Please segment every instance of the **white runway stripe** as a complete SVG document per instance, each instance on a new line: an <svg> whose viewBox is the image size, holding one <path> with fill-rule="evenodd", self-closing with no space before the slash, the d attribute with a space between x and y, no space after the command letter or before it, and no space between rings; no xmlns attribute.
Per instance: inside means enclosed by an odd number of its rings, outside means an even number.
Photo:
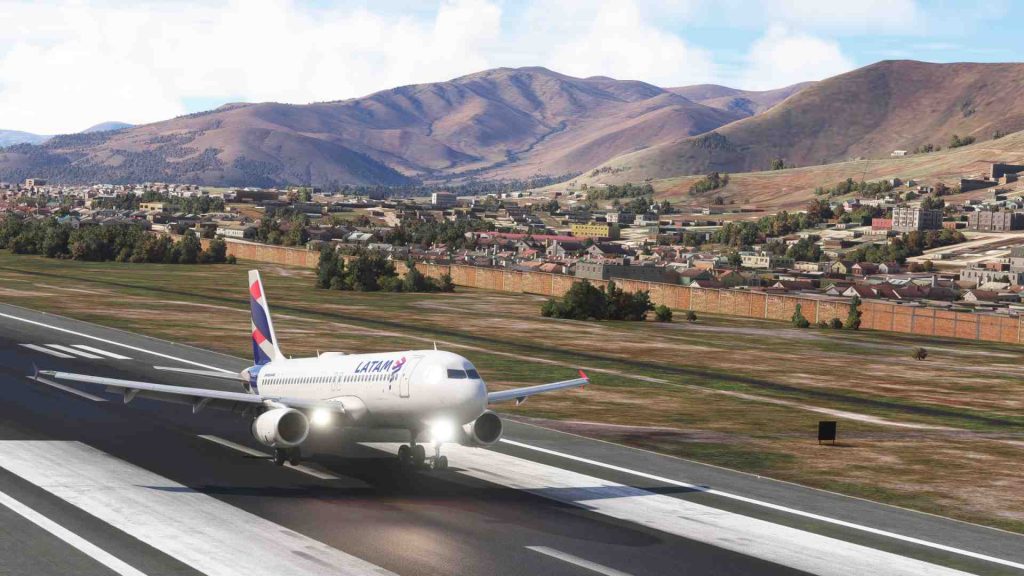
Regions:
<svg viewBox="0 0 1024 576"><path fill-rule="evenodd" d="M310 574L391 575L389 571L281 526L78 442L56 441L0 441L0 466L124 532L209 576L236 576L240 574L273 574L277 576L306 576Z"/></svg>
<svg viewBox="0 0 1024 576"><path fill-rule="evenodd" d="M610 568L594 562L551 548L543 546L526 546L527 549L543 554L606 576L631 576L630 574Z"/></svg>
<svg viewBox="0 0 1024 576"><path fill-rule="evenodd" d="M129 360L132 358L86 345L77 344L72 346L77 349L83 350L118 360Z"/></svg>
<svg viewBox="0 0 1024 576"><path fill-rule="evenodd" d="M0 503L59 539L83 553L121 576L147 576L138 570L36 511L4 493L0 491Z"/></svg>
<svg viewBox="0 0 1024 576"><path fill-rule="evenodd" d="M56 351L45 347L33 344L19 344L23 347L55 357L65 359L70 359L75 358L75 356Z"/></svg>
<svg viewBox="0 0 1024 576"><path fill-rule="evenodd" d="M0 317L6 318L44 328L61 332L123 348L144 353L163 358L187 364L225 373L232 373L232 371L217 367L193 361L179 357L150 350L140 347L133 346L112 340L102 338L81 332L55 326L45 323L5 313L0 313Z"/></svg>
<svg viewBox="0 0 1024 576"><path fill-rule="evenodd" d="M654 475L577 456L502 438L501 442L615 471L622 472L672 485L704 492L710 494L828 523L922 546L1024 570L1024 564L916 538L808 512L723 491L711 489L672 479Z"/></svg>
<svg viewBox="0 0 1024 576"><path fill-rule="evenodd" d="M214 435L199 435L199 437L223 446L243 453L255 457L268 459L272 458L270 454L231 441ZM315 469L301 464L296 467L287 462L285 466L302 473L324 480L339 480L337 476L324 472Z"/></svg>
<svg viewBox="0 0 1024 576"><path fill-rule="evenodd" d="M48 347L59 351L89 359L102 359L102 356L79 350L66 346L58 344L47 344Z"/></svg>
<svg viewBox="0 0 1024 576"><path fill-rule="evenodd" d="M859 576L878 573L881 565L888 576L964 576L963 572L903 556L669 496L663 495L492 451L446 444L445 449L452 465L463 474L509 488L527 491L549 499L578 506L592 512L645 526L657 530L814 574L842 576ZM396 453L398 444L366 444Z"/></svg>

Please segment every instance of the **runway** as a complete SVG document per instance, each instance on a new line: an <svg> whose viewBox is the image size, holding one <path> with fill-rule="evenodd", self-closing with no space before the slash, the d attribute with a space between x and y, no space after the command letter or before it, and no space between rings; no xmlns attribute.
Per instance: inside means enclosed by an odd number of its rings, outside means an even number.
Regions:
<svg viewBox="0 0 1024 576"><path fill-rule="evenodd" d="M63 390L26 380L34 367L138 380L234 390L230 382L160 370L157 366L238 372L250 361L8 305L0 305L0 574L248 574L575 574L579 575L718 574L1024 574L1024 536L816 490L508 421L504 440L490 450L445 446L452 470L404 473L393 460L394 444L364 444L344 455L333 454L329 438L316 441L301 467L276 467L264 457L270 451L250 438L247 421L229 413L137 400L128 405L94 386Z"/></svg>

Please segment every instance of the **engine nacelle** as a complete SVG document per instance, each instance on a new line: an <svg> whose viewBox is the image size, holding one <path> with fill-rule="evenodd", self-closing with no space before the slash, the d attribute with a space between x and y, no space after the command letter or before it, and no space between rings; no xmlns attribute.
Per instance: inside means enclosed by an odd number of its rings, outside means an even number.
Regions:
<svg viewBox="0 0 1024 576"><path fill-rule="evenodd" d="M297 410L289 408L276 408L267 411L258 416L253 422L251 430L253 435L260 443L273 448L290 448L299 445L307 438L309 431L309 422L305 414Z"/></svg>
<svg viewBox="0 0 1024 576"><path fill-rule="evenodd" d="M503 430L503 425L499 416L495 413L488 410L472 422L468 423L463 426L463 430L464 444L474 446L489 446L497 442L501 438Z"/></svg>

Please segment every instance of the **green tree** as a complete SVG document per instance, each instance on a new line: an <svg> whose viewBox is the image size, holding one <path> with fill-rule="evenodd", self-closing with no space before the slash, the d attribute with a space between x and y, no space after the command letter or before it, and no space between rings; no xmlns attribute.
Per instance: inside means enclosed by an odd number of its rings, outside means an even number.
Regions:
<svg viewBox="0 0 1024 576"><path fill-rule="evenodd" d="M193 230L187 230L179 242L180 248L180 254L178 262L184 264L193 264L197 263L199 259L199 255L202 250L201 243Z"/></svg>
<svg viewBox="0 0 1024 576"><path fill-rule="evenodd" d="M656 319L660 322L671 322L673 315L672 310L668 307L662 304L655 307L654 311Z"/></svg>
<svg viewBox="0 0 1024 576"><path fill-rule="evenodd" d="M776 158L771 161L770 166L770 170L782 170L786 168L785 161L781 158Z"/></svg>

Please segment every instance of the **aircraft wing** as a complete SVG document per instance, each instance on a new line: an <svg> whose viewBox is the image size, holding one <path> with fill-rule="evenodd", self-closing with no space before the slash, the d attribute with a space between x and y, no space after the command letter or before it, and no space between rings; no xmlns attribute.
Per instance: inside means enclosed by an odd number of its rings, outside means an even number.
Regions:
<svg viewBox="0 0 1024 576"><path fill-rule="evenodd" d="M512 389L493 392L488 393L488 404L506 401L515 399L517 405L521 404L528 397L536 394L575 387L582 387L589 383L589 377L581 370L579 370L579 378L557 382L526 387Z"/></svg>
<svg viewBox="0 0 1024 576"><path fill-rule="evenodd" d="M284 406L305 410L325 409L333 412L344 413L345 409L341 403L297 398L269 396L239 392L216 390L160 384L54 371L40 371L31 379L46 384L39 375L59 380L101 385L111 392L121 392L124 396L124 402L127 403L138 397L191 405L194 413L206 407L237 411L241 411L248 407L265 406Z"/></svg>

